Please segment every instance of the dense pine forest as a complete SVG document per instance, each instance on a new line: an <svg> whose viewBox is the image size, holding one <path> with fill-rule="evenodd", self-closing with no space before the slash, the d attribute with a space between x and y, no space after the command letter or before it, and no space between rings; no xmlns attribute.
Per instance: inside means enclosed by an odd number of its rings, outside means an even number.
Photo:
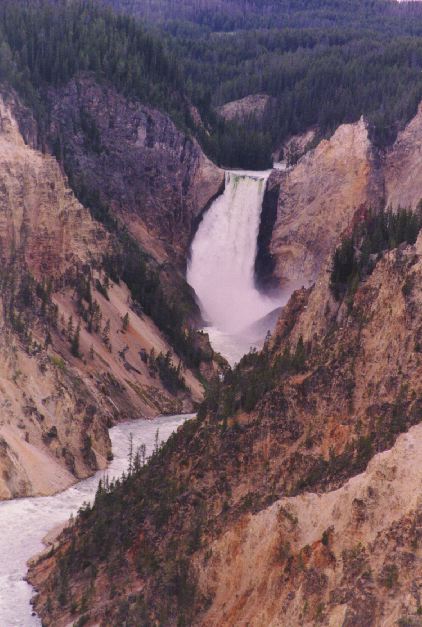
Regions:
<svg viewBox="0 0 422 627"><path fill-rule="evenodd" d="M263 168L271 165L271 154L289 136L316 126L321 136L329 135L340 123L356 121L363 113L367 118L374 141L380 146L388 145L415 112L422 95L422 7L417 3L398 5L394 2L359 0L347 3L330 0L294 3L287 0L275 3L268 0L249 2L241 0L173 3L169 0L108 0L108 4L121 11L117 15L97 2L30 0L6 1L0 6L0 76L20 91L42 119L45 114L39 91L50 84L57 85L84 71L92 71L99 78L111 81L121 92L168 112L179 126L196 135L206 151L217 163L228 166ZM219 105L256 93L267 94L271 99L264 115L257 119L252 116L240 123L224 121L215 111ZM193 123L189 102L194 102L202 116L203 124Z"/></svg>
<svg viewBox="0 0 422 627"><path fill-rule="evenodd" d="M51 3L43 0L12 2L7 0L0 6L0 75L3 81L14 86L41 118L44 113L42 91L50 85L64 84L80 72L93 72L99 80L109 80L120 92L165 110L181 125L185 125L189 117L182 93L182 80L176 63L170 60L158 38L148 34L142 26L129 17L117 16L110 10L105 10L92 1L84 2L80 1Z"/></svg>
<svg viewBox="0 0 422 627"><path fill-rule="evenodd" d="M208 151L218 162L230 165L265 167L269 164L271 151L280 146L289 135L303 132L311 126L317 127L322 136L330 134L340 123L356 121L363 113L367 117L374 141L381 147L394 141L398 131L414 114L422 95L422 80L421 76L422 48L419 38L422 31L422 7L417 2L400 4L389 1L355 0L351 3L328 0L294 2L287 0L276 2L270 0L192 1L152 0L148 3L137 0L106 0L116 7L142 17L156 24L167 33L167 46L176 53L191 98L198 106L213 131L210 136L204 134L203 141ZM263 118L244 120L243 128L233 123L224 123L215 116L213 107L256 93L263 93L274 97Z"/></svg>

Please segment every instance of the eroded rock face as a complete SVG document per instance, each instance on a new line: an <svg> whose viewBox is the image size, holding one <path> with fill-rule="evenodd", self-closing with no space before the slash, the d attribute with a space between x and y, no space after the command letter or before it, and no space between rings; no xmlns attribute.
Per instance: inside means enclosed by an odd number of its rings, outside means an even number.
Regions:
<svg viewBox="0 0 422 627"><path fill-rule="evenodd" d="M399 439L392 449L373 458L366 471L347 482L338 490L324 494L307 493L296 497L280 499L270 507L241 521L209 547L210 559L205 569L198 564L198 573L201 591L206 598L213 597L212 607L202 615L198 624L209 626L217 624L252 624L257 626L308 625L394 625L401 619L411 620L419 611L422 588L422 552L419 546L422 515L421 491L422 481L422 425L417 425Z"/></svg>
<svg viewBox="0 0 422 627"><path fill-rule="evenodd" d="M252 118L258 121L262 121L271 105L274 99L270 96L266 94L252 94L241 99L229 102L223 105L217 109L219 115L229 122L234 121L240 122Z"/></svg>
<svg viewBox="0 0 422 627"><path fill-rule="evenodd" d="M276 221L270 212L266 216L264 203L264 221L272 232L271 238L267 237L259 256L265 266L260 275L268 281L268 272L282 285L307 285L321 279L320 271L323 266L328 269L329 259L341 236L349 227L357 210L362 208L405 207L415 209L422 197L422 104L416 115L398 136L394 144L383 153L374 149L368 137L368 132L363 119L357 123L340 126L329 140L323 140L316 148L300 158L296 165L284 171L275 170L269 179L267 194L269 207L272 195L278 196Z"/></svg>
<svg viewBox="0 0 422 627"><path fill-rule="evenodd" d="M360 119L359 123L340 126L331 139L322 141L316 148L302 157L296 166L285 172L276 171L269 177L268 190L279 186L277 218L274 226L270 249L275 262L274 274L282 284L308 284L314 281L327 255L331 253L343 231L347 228L357 208L363 205L379 205L382 197L382 190L375 158L364 121Z"/></svg>
<svg viewBox="0 0 422 627"><path fill-rule="evenodd" d="M25 144L12 111L17 104L12 96L0 98L0 253L3 266L12 261L18 261L28 266L35 277L59 277L76 264L98 260L105 249L107 238L104 229L92 221L88 210L77 201L66 182L55 159L49 155L44 155Z"/></svg>
<svg viewBox="0 0 422 627"><path fill-rule="evenodd" d="M385 174L385 204L394 208L401 207L408 207L415 208L422 198L422 104L420 104L416 115L409 123L403 131L399 133L396 141L391 149L387 151L384 168Z"/></svg>
<svg viewBox="0 0 422 627"><path fill-rule="evenodd" d="M78 189L85 189L87 197L96 197L119 219L123 221L145 249L160 262L169 260L183 269L195 222L211 200L221 191L224 184L224 173L206 158L196 141L178 130L169 118L158 111L120 96L111 86L97 84L93 79L86 77L72 81L63 88L49 92L51 111L51 141Z"/></svg>
<svg viewBox="0 0 422 627"><path fill-rule="evenodd" d="M192 410L192 400L202 400L202 386L190 371L183 373L189 390L175 394L166 390L149 355L170 352L171 347L152 321L133 305L129 291L124 284L103 286L102 257L112 245L112 238L75 197L55 158L41 153L24 142L15 115L26 122L27 139L35 142L34 125L30 115L10 93L0 99L0 355L0 499L56 492L106 466L110 448L108 429L114 422L135 416L148 418L163 413L177 413ZM97 323L88 322L87 312L94 306ZM127 313L128 318L123 329L123 319Z"/></svg>

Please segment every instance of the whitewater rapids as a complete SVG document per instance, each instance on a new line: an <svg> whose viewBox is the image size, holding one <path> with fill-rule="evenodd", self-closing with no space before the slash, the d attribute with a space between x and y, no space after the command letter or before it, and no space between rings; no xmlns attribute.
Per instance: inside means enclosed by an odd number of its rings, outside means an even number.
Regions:
<svg viewBox="0 0 422 627"><path fill-rule="evenodd" d="M49 497L23 498L0 503L0 627L40 627L41 621L33 613L30 600L34 592L31 586L24 580L27 570L27 561L44 548L42 540L51 529L67 521L72 513L75 514L84 502L91 502L95 495L99 481L106 473L110 479L120 477L128 467L129 434L133 435L133 446L135 451L142 443L146 445L147 455L151 454L154 448L156 434L158 429L160 443L166 440L186 419L194 416L164 416L151 421L139 420L118 425L110 430L114 458L106 472L101 471L91 478L82 481L63 492Z"/></svg>
<svg viewBox="0 0 422 627"><path fill-rule="evenodd" d="M204 330L208 332L213 347L224 355L232 364L240 359L252 345L259 345L262 341L267 329L257 335L256 330L256 323L267 316L284 302L281 298L272 298L259 292L256 287L254 270L257 251L257 243L266 184L271 170L262 172L226 171L225 192L215 200L200 224L192 244L190 259L187 272L187 281L195 290L206 325Z"/></svg>

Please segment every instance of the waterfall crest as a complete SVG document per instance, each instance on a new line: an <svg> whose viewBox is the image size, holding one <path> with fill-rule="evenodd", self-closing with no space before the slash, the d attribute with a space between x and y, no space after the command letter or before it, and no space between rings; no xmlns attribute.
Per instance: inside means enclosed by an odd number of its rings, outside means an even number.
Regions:
<svg viewBox="0 0 422 627"><path fill-rule="evenodd" d="M257 242L262 206L266 184L270 172L242 172L232 171L226 173L226 184L224 192L211 206L200 225L192 245L190 262L187 273L187 281L195 290L204 318L209 326L206 330L210 333L210 338L216 349L226 355L229 349L224 350L224 342L228 345L239 344L236 359L249 349L248 329L257 321L279 306L281 302L262 294L255 288L254 267L257 250ZM245 339L239 343L240 337Z"/></svg>

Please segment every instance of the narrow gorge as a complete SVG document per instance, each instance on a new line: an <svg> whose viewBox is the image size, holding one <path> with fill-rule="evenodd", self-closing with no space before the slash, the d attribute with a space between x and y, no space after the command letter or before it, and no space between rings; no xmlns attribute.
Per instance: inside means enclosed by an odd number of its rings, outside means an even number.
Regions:
<svg viewBox="0 0 422 627"><path fill-rule="evenodd" d="M0 627L422 627L422 3L387 0L179 0L1 0L0 5Z"/></svg>

